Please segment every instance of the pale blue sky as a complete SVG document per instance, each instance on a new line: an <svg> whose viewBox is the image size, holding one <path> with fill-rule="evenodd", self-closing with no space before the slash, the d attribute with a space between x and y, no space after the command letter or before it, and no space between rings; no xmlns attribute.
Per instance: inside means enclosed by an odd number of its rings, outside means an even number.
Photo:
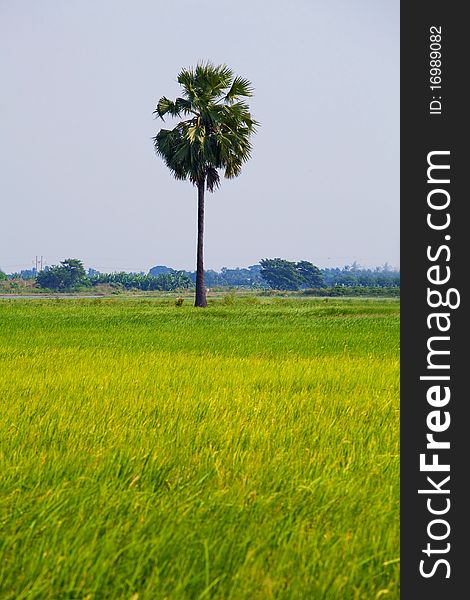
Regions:
<svg viewBox="0 0 470 600"><path fill-rule="evenodd" d="M309 260L320 266L344 265L356 260L363 265L399 264L399 0L239 0L235 2L203 0L172 3L146 0L0 0L0 69L1 77L0 194L1 202L0 267L8 272L30 267L36 255L43 255L49 265L69 257L83 258L85 264L102 270L147 270L156 263L194 270L196 242L196 190L187 182L176 182L153 150L151 137L163 126L151 116L159 96L176 97L180 91L175 79L180 69L204 60L228 64L236 73L251 80L255 88L251 111L262 126L253 140L253 156L238 179L222 182L221 188L206 200L206 268L246 266L266 257Z"/></svg>

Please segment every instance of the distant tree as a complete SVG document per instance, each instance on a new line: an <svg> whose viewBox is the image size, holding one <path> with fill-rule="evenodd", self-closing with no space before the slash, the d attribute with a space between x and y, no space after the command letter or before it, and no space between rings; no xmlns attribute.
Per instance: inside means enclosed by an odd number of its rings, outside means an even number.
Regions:
<svg viewBox="0 0 470 600"><path fill-rule="evenodd" d="M284 259L277 258L273 259L264 259L260 261L261 268L260 273L261 277L266 281L271 288L285 290L297 290L300 288L319 288L325 285L323 274L319 268L308 261L291 262Z"/></svg>
<svg viewBox="0 0 470 600"><path fill-rule="evenodd" d="M0 271L0 281L3 281L8 279L7 275L1 270Z"/></svg>
<svg viewBox="0 0 470 600"><path fill-rule="evenodd" d="M196 291L195 306L204 308L207 304L204 277L203 253L205 190L212 192L220 185L219 170L223 170L226 178L232 178L239 175L243 163L249 159L251 151L250 137L258 124L251 116L245 98L252 96L252 87L249 81L234 74L226 65L217 66L207 63L197 65L195 69L183 69L178 76L177 81L182 87L182 96L173 101L163 97L158 101L155 114L162 119L167 115L178 118L187 117L170 130L162 129L154 139L155 152L161 156L176 179L190 181L198 189L198 217Z"/></svg>
<svg viewBox="0 0 470 600"><path fill-rule="evenodd" d="M162 265L158 265L153 267L149 270L149 275L156 277L162 274L169 274L177 272L172 268Z"/></svg>
<svg viewBox="0 0 470 600"><path fill-rule="evenodd" d="M22 270L20 272L16 272L11 274L9 277L11 279L35 279L38 273L35 268L30 269Z"/></svg>
<svg viewBox="0 0 470 600"><path fill-rule="evenodd" d="M268 284L272 289L287 290L298 290L302 283L302 278L297 270L296 263L279 258L272 259L263 259L260 261L261 269L261 276Z"/></svg>
<svg viewBox="0 0 470 600"><path fill-rule="evenodd" d="M36 278L36 286L56 290L68 290L77 288L83 286L90 285L82 262L78 259L66 259L59 264L61 265L55 265L44 270L39 273Z"/></svg>
<svg viewBox="0 0 470 600"><path fill-rule="evenodd" d="M296 269L302 279L302 286L310 288L320 288L325 285L324 278L323 274L318 267L307 261L301 261L296 264Z"/></svg>

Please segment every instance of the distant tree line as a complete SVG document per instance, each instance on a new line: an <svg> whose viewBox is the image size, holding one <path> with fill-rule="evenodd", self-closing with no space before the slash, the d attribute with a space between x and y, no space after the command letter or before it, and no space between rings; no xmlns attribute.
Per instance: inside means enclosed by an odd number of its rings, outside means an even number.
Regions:
<svg viewBox="0 0 470 600"><path fill-rule="evenodd" d="M172 273L163 273L156 276L148 274L120 272L111 274L101 273L92 275L89 279L91 285L95 286L99 284L118 284L127 289L137 289L147 291L173 291L177 289L186 289L192 287L193 283L189 277L181 271L176 271Z"/></svg>
<svg viewBox="0 0 470 600"><path fill-rule="evenodd" d="M222 268L220 272L209 270L205 271L205 283L209 288L222 287L237 287L257 289L299 290L312 288L316 289L334 287L384 287L391 288L400 286L400 272L390 268L387 264L373 269L364 268L356 263L342 267L320 269L308 261L294 262L279 258L261 260L259 264L250 266L246 268ZM166 273L176 273L170 267L159 265L150 269L149 273L155 276ZM184 271L185 273L195 285L196 272Z"/></svg>
<svg viewBox="0 0 470 600"><path fill-rule="evenodd" d="M354 262L351 266L322 269L326 286L365 287L400 287L400 272L389 267L386 262L382 267L377 267L373 269L366 269Z"/></svg>
<svg viewBox="0 0 470 600"><path fill-rule="evenodd" d="M400 288L400 273L386 265L370 269L363 268L355 262L349 266L321 269L308 261L294 262L279 258L265 258L258 264L243 268L223 268L219 271L209 270L205 271L205 282L208 288L239 288L289 290L323 290L326 295L330 287L336 295L342 293L340 287L348 290L366 288ZM60 291L107 284L117 288L151 291L170 291L195 287L196 272L178 270L162 265L152 267L148 274L123 272L111 273L103 273L91 268L86 271L79 259L66 259L58 265L47 267L38 273L33 269L7 275L0 270L0 281L7 279L35 279L37 287Z"/></svg>
<svg viewBox="0 0 470 600"><path fill-rule="evenodd" d="M75 259L66 259L58 265L47 267L36 276L36 285L41 288L62 291L76 290L85 287L92 287L101 284L106 284L127 289L135 289L149 291L170 291L192 287L192 280L181 271L154 276L141 273L131 273L123 272L107 274L91 269L86 273L82 261Z"/></svg>
<svg viewBox="0 0 470 600"><path fill-rule="evenodd" d="M34 279L38 276L38 271L34 268L30 269L26 269L6 275L8 279L20 279L25 280Z"/></svg>
<svg viewBox="0 0 470 600"><path fill-rule="evenodd" d="M244 268L237 268L231 269L223 267L220 272L213 270L206 270L204 276L205 284L208 288L221 287L266 288L267 286L266 282L261 275L261 265L257 264ZM162 274L174 273L178 272L166 266L155 266L148 271L150 275L158 276ZM196 279L196 272L184 271L183 273L190 279L193 285L195 285Z"/></svg>
<svg viewBox="0 0 470 600"><path fill-rule="evenodd" d="M220 272L210 270L205 272L205 279L207 287L236 287L287 290L317 289L333 287L384 287L391 288L400 286L400 273L386 265L372 269L363 268L356 263L350 266L320 269L309 261L294 262L279 258L261 260L258 265L253 265L247 268L238 268L232 269L222 268ZM186 272L194 284L196 272ZM155 269L168 269L168 267L155 267Z"/></svg>

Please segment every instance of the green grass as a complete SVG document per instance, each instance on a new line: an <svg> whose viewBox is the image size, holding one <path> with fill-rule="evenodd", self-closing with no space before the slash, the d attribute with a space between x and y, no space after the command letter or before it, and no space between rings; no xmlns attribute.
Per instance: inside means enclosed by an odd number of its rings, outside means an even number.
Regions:
<svg viewBox="0 0 470 600"><path fill-rule="evenodd" d="M0 469L1 477L0 594L1 599L254 600L260 599L365 600L399 598L399 303L394 300L233 299L213 301L207 310L173 306L175 301L154 299L0 300Z"/></svg>

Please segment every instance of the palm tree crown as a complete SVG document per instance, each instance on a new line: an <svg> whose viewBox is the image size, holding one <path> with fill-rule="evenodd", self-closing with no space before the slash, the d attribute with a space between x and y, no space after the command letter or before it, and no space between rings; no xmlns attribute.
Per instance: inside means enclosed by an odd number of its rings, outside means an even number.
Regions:
<svg viewBox="0 0 470 600"><path fill-rule="evenodd" d="M226 178L236 177L240 173L242 164L250 158L251 151L250 136L255 130L258 124L251 116L248 105L243 99L252 96L252 86L248 80L237 76L225 65L215 66L210 63L198 64L194 69L183 69L176 80L182 87L182 96L172 101L163 96L158 103L154 113L163 120L166 114L177 118L190 117L181 121L172 130L162 129L154 139L155 152L161 156L176 178L182 180L188 179L195 185L205 185L211 192L221 184L218 169L223 169Z"/></svg>

